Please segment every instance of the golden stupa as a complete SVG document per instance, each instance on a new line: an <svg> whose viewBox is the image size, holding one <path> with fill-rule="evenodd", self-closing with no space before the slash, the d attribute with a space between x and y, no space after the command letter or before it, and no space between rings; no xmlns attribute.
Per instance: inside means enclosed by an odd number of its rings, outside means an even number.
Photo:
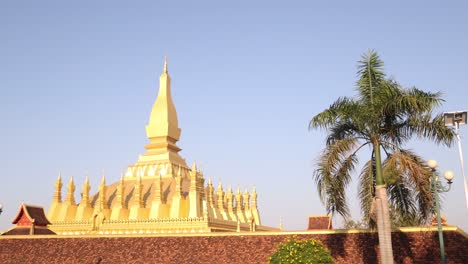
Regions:
<svg viewBox="0 0 468 264"><path fill-rule="evenodd" d="M140 156L135 164L128 166L125 175L121 175L120 180L107 186L103 176L96 195L90 196L90 185L87 177L82 187L81 200L77 205L74 198L75 184L72 177L68 183L66 198L62 201L62 180L60 175L55 184L55 193L47 216L51 224L49 228L59 235L112 234L164 234L234 231L271 231L279 229L262 226L257 205L257 194L254 187L251 194L246 190L242 193L239 188L234 194L230 187L225 193L220 182L215 190L210 180L206 187L203 174L194 163L190 168L179 154L180 149L176 144L180 137L181 130L178 126L177 114L171 95L171 81L167 68L167 60L165 60L163 72L160 77L159 92L152 109L146 132L149 142L145 147L147 152Z"/></svg>

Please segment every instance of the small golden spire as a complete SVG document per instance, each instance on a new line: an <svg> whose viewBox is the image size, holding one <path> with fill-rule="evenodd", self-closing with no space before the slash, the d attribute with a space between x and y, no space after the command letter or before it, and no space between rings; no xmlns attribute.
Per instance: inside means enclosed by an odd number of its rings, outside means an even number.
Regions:
<svg viewBox="0 0 468 264"><path fill-rule="evenodd" d="M89 179L86 175L84 184L82 188L82 198L80 204L82 204L86 206L90 206L89 196L89 192L90 188L91 188L89 184Z"/></svg>
<svg viewBox="0 0 468 264"><path fill-rule="evenodd" d="M224 193L221 182L220 180L218 185L217 192L217 204L219 209L222 210L223 210L225 206L224 205Z"/></svg>
<svg viewBox="0 0 468 264"><path fill-rule="evenodd" d="M69 182L69 186L74 186L74 180L72 175Z"/></svg>
<svg viewBox="0 0 468 264"><path fill-rule="evenodd" d="M61 176L61 172L59 172L59 174L55 183L55 190L53 200L56 202L61 202L62 198L61 193L61 189L63 185L62 183Z"/></svg>
<svg viewBox="0 0 468 264"><path fill-rule="evenodd" d="M133 201L133 205L137 205L140 208L144 207L143 206L142 191L142 187L141 176L138 176L135 185Z"/></svg>
<svg viewBox="0 0 468 264"><path fill-rule="evenodd" d="M176 181L175 189L177 190L175 190L177 195L181 195L183 194L182 185L182 177L181 175L177 175L179 176L175 178L175 183Z"/></svg>
<svg viewBox="0 0 468 264"><path fill-rule="evenodd" d="M213 200L214 191L214 188L212 184L211 177L210 177L208 181L207 192L207 200L209 204L210 202L210 206L214 201Z"/></svg>
<svg viewBox="0 0 468 264"><path fill-rule="evenodd" d="M106 198L106 186L105 177L103 174L99 187L98 202L99 200L98 207L99 208L102 210L102 209L106 209L108 208Z"/></svg>
<svg viewBox="0 0 468 264"><path fill-rule="evenodd" d="M251 206L252 208L256 208L257 204L257 195L256 188L254 185L253 188L251 198Z"/></svg>
<svg viewBox="0 0 468 264"><path fill-rule="evenodd" d="M246 188L244 193L243 196L244 206L245 210L250 210L250 195L247 188Z"/></svg>
<svg viewBox="0 0 468 264"><path fill-rule="evenodd" d="M230 185L227 192L226 197L227 208L230 215L234 215L233 208L233 204L235 201L235 197L233 197L233 194L231 185Z"/></svg>
<svg viewBox="0 0 468 264"><path fill-rule="evenodd" d="M191 170L195 172L197 171L197 165L195 160L192 165Z"/></svg>
<svg viewBox="0 0 468 264"><path fill-rule="evenodd" d="M161 172L158 177L156 179L155 187L155 191L153 201L157 203L162 203L163 193Z"/></svg>
<svg viewBox="0 0 468 264"><path fill-rule="evenodd" d="M125 194L124 196L125 190L125 186L123 173L121 173L121 175L118 187L117 188L117 201L119 208L125 208Z"/></svg>
<svg viewBox="0 0 468 264"><path fill-rule="evenodd" d="M67 190L68 192L66 197L65 202L69 204L75 205L75 201L74 196L75 186L73 178L73 176L72 176L67 186Z"/></svg>
<svg viewBox="0 0 468 264"><path fill-rule="evenodd" d="M240 187L237 187L236 196L236 206L239 212L243 207L243 199L242 194L240 190Z"/></svg>

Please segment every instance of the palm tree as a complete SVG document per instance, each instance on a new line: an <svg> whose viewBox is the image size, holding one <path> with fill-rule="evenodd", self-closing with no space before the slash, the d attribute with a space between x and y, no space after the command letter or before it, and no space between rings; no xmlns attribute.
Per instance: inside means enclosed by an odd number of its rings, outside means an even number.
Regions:
<svg viewBox="0 0 468 264"><path fill-rule="evenodd" d="M341 215L346 219L350 216L346 200L345 190L351 180L351 175L358 163L357 153L367 146L371 150L370 160L365 163L359 175L359 185L358 189L362 212L365 220L371 222L375 219L379 236L380 254L382 263L393 263L390 212L392 213L392 218L400 223L426 223L431 216L432 198L429 188L429 179L430 171L423 159L411 151L401 147L414 136L450 146L454 135L452 130L445 127L441 115L432 116L432 110L442 103L441 93L425 92L414 87L407 89L394 80L387 78L383 70L383 62L375 51L369 50L358 64L357 97L340 97L327 109L313 117L308 129L325 128L328 134L324 151L319 157L314 175L320 197L328 213Z"/></svg>

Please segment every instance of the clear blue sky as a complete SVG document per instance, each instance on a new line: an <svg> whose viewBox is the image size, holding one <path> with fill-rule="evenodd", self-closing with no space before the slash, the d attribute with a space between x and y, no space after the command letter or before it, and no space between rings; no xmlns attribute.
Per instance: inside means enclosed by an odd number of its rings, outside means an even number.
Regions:
<svg viewBox="0 0 468 264"><path fill-rule="evenodd" d="M145 127L155 98L164 55L168 56L174 98L182 131L180 146L187 161L201 164L206 177L234 186L257 187L262 220L265 225L278 226L281 216L286 229L305 229L308 215L324 214L324 208L318 198L312 176L314 162L324 145L324 131L307 131L310 118L330 105L337 97L353 95L357 61L368 48L376 49L385 62L386 72L404 84L429 91L442 91L446 101L437 112L468 109L468 15L466 2L416 1L359 2L353 1L277 1L190 1L184 2L164 1L5 1L0 4L0 166L1 170L0 201L6 207L0 218L0 230L8 229L21 201L49 207L57 174L61 170L66 182L73 175L80 189L87 170L91 178L92 191L96 191L101 173L104 169L108 182L116 181L122 169L136 161L146 142ZM456 174L453 190L445 196L444 214L449 222L468 230L468 213L466 209L456 147L451 149L417 141L408 146L426 158L439 160L441 170L452 169ZM355 219L360 217L354 182L348 195ZM468 157L468 125L461 129L465 153Z"/></svg>

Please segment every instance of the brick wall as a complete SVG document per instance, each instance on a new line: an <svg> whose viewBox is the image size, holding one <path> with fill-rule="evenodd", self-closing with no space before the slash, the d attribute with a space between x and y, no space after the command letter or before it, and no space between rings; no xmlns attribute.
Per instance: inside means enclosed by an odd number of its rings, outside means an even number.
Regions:
<svg viewBox="0 0 468 264"><path fill-rule="evenodd" d="M59 237L36 237L22 238L4 237L0 238L0 263L7 263L266 263L269 255L275 250L277 244L294 235L301 239L315 238L321 240L331 251L337 263L376 263L378 258L378 241L377 234L372 232L349 233L343 232L308 232L294 233L290 232L282 234L261 234L243 233L189 236L175 236L171 237L155 236L133 237L75 237L71 238ZM439 263L440 259L437 232L433 231L417 231L415 232L396 232L392 234L395 259L396 263ZM446 252L448 263L468 263L468 239L464 233L458 230L444 231L446 244Z"/></svg>

